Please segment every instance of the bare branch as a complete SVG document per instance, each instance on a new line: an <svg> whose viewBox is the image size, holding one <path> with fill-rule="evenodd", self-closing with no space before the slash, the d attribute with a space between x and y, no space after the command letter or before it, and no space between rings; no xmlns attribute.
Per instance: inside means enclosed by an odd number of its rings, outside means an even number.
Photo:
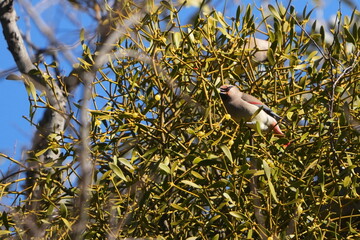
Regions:
<svg viewBox="0 0 360 240"><path fill-rule="evenodd" d="M53 33L52 29L44 22L36 12L36 11L28 1L24 0L19 0L19 2L23 5L27 12L31 17L33 21L35 21L36 25L39 29L48 39L52 45L61 50L66 58L71 64L75 63L75 58L71 52L70 52L66 46L64 46L58 41Z"/></svg>
<svg viewBox="0 0 360 240"><path fill-rule="evenodd" d="M88 103L91 97L92 89L92 82L99 68L105 64L109 59L109 54L120 37L126 34L126 29L140 22L140 16L144 13L138 13L133 15L127 20L125 20L123 25L117 23L116 27L104 40L97 52L94 61L94 63L90 71L82 70L76 70L80 77L84 85L84 89L82 101L80 123L81 121L80 135L81 143L79 147L79 154L78 154L82 172L81 176L81 180L79 188L81 189L78 201L79 211L79 217L77 222L74 227L74 230L72 234L73 239L79 239L86 226L88 216L87 211L89 191L93 176L93 163L91 162L89 144L89 131L90 131L88 110L89 108Z"/></svg>
<svg viewBox="0 0 360 240"><path fill-rule="evenodd" d="M253 198L254 213L257 223L260 227L259 236L260 234L261 239L265 240L267 237L264 231L262 231L266 229L266 216L261 213L261 201L260 197L258 193L259 184L258 183L258 178L257 176L253 176L250 180L250 187ZM256 170L257 170L257 160L252 158L250 163L251 165L251 169Z"/></svg>
<svg viewBox="0 0 360 240"><path fill-rule="evenodd" d="M27 234L30 237L42 235L44 231L40 227L35 229L36 223L36 211L39 210L39 201L41 198L42 187L35 183L39 177L39 169L42 163L49 161L55 161L59 158L60 151L47 150L43 155L36 157L37 151L48 148L48 136L52 133L56 133L59 139L60 132L64 130L65 124L65 119L66 99L63 92L57 84L53 82L46 82L43 78L41 74L32 74L32 72L37 70L31 60L25 47L23 39L19 29L16 23L17 18L15 10L13 6L13 1L9 0L0 3L0 18L4 35L8 44L8 47L16 63L19 70L24 76L28 80L40 87L45 88L48 100L49 106L45 111L33 139L33 145L29 153L28 169L25 189L27 189L28 197L27 207L31 212L24 221L25 227L29 230Z"/></svg>
<svg viewBox="0 0 360 240"><path fill-rule="evenodd" d="M28 73L32 70L36 69L31 60L28 54L26 49L19 29L16 22L17 18L15 10L13 6L13 0L5 0L0 3L0 19L3 29L3 33L8 44L8 48L12 55L15 61L20 72L24 73Z"/></svg>

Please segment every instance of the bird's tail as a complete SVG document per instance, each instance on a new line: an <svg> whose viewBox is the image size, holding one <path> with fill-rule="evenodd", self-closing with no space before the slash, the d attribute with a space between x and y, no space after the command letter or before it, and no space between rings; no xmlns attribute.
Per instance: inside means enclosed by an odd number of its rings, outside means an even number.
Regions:
<svg viewBox="0 0 360 240"><path fill-rule="evenodd" d="M273 129L272 129L274 133L280 135L284 136L285 135L281 130L277 123L275 125L274 123Z"/></svg>

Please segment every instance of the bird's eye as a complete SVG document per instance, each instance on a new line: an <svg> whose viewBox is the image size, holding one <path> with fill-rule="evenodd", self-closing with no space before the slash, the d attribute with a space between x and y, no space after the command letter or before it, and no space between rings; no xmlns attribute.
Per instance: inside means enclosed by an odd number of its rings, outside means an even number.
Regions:
<svg viewBox="0 0 360 240"><path fill-rule="evenodd" d="M220 87L220 92L228 92L229 90L229 88L227 87L222 87L221 89Z"/></svg>
<svg viewBox="0 0 360 240"><path fill-rule="evenodd" d="M228 92L231 88L233 86L225 86L219 89L221 90L219 91L224 92Z"/></svg>

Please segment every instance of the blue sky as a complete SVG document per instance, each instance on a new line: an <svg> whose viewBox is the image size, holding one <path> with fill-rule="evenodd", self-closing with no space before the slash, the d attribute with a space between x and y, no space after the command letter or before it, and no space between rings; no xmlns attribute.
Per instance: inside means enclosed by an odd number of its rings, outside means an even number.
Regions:
<svg viewBox="0 0 360 240"><path fill-rule="evenodd" d="M28 116L29 112L29 107L28 96L22 82L5 80L3 75L0 78L0 110L2 114L0 125L0 152L20 160L21 153L31 145L31 140L33 135L34 129L22 116ZM49 24L57 35L58 40L67 44L72 44L77 42L79 36L77 27L61 14L66 11L63 4L60 8L54 4L49 9L44 11L41 16L44 18L45 23ZM20 17L19 24L21 29L31 36L31 38L38 46L43 47L47 46L47 42L43 36L37 29L32 22L25 11L17 6L17 12ZM311 15L318 19L324 18L328 19L335 15L339 7L339 1L333 0L328 0ZM1 33L0 42L0 73L16 66L10 53L7 49L6 43ZM229 0L227 4L226 16L231 17L235 16L236 10L238 5L254 4L259 8L264 1L251 1ZM74 16L77 22L85 27L96 26L92 22L78 11ZM293 4L298 12L302 11L305 5L308 5L308 9L313 8L312 1L305 1L293 0ZM4 159L0 159L1 172L5 174L9 166L8 161ZM351 14L351 10L347 8L342 3L342 11L347 15ZM187 15L185 11L194 12L194 8L186 8L183 15L185 19ZM220 4L215 5L216 9L222 12L224 7ZM275 5L275 1L265 1L267 3L262 6L266 9L269 3ZM62 71L66 74L70 67L69 63ZM38 119L42 116L38 114L34 119ZM260 12L254 10L255 15ZM287 5L287 1L284 1L284 5ZM37 3L38 1L32 1Z"/></svg>

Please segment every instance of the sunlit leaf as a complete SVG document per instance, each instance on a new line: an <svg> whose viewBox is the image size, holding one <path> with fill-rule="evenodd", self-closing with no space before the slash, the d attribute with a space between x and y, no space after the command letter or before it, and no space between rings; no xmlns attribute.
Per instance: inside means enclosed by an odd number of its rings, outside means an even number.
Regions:
<svg viewBox="0 0 360 240"><path fill-rule="evenodd" d="M281 20L281 18L278 12L274 7L274 5L273 7L270 3L268 6L268 7L270 11L274 16L275 17L279 20Z"/></svg>
<svg viewBox="0 0 360 240"><path fill-rule="evenodd" d="M123 172L118 166L112 163L109 163L109 166L118 177L125 181L128 181Z"/></svg>
<svg viewBox="0 0 360 240"><path fill-rule="evenodd" d="M65 218L61 218L61 219L67 227L67 228L71 229L72 228L72 224Z"/></svg>
<svg viewBox="0 0 360 240"><path fill-rule="evenodd" d="M230 160L231 163L233 163L233 160L232 155L229 149L226 145L221 145L220 147L224 153L226 157Z"/></svg>
<svg viewBox="0 0 360 240"><path fill-rule="evenodd" d="M169 205L175 209L182 211L186 211L186 209L177 204L173 203L172 203Z"/></svg>
<svg viewBox="0 0 360 240"><path fill-rule="evenodd" d="M130 169L134 170L134 168L132 164L125 158L118 158L117 160L121 163L128 167Z"/></svg>
<svg viewBox="0 0 360 240"><path fill-rule="evenodd" d="M277 197L277 195L273 184L271 180L268 180L268 184L270 192L272 196L275 201L276 202L278 203L279 201Z"/></svg>
<svg viewBox="0 0 360 240"><path fill-rule="evenodd" d="M159 168L169 174L171 173L171 171L169 167L163 163L160 163L159 166Z"/></svg>
<svg viewBox="0 0 360 240"><path fill-rule="evenodd" d="M188 185L195 188L199 188L199 189L203 187L191 181L187 180L182 180L181 182L184 184Z"/></svg>

